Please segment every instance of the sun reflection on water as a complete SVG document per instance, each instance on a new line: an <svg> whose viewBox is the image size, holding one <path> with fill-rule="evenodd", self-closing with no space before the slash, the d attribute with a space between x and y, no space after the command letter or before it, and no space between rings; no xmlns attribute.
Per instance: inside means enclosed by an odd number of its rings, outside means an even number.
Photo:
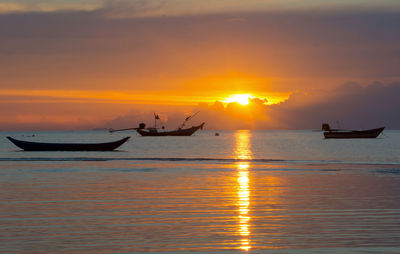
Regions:
<svg viewBox="0 0 400 254"><path fill-rule="evenodd" d="M240 249L247 251L251 249L251 246L249 238L251 233L250 228L250 222L251 218L249 214L250 210L250 190L249 186L250 184L249 173L250 163L247 161L241 161L236 164L238 172L237 173L237 180L238 184L237 189L237 193L238 199L237 198L238 213L238 232L241 237L240 245ZM252 158L252 154L250 148L250 139L251 135L249 131L243 130L235 133L236 142L235 157L236 159L247 160Z"/></svg>

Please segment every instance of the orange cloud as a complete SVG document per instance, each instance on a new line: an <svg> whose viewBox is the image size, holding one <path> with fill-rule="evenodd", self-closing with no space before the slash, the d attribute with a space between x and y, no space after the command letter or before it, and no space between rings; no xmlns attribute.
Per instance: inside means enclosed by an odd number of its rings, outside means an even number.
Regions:
<svg viewBox="0 0 400 254"><path fill-rule="evenodd" d="M169 1L166 7L147 1L136 1L124 9L126 1L114 1L92 11L33 12L0 14L0 74L1 78L0 99L0 129L18 128L22 125L50 127L49 122L62 122L64 118L81 126L98 125L127 114L132 110L140 118L160 110L168 116L168 122L176 121L169 115L181 116L190 111L199 103L204 106L204 113L213 128L257 128L288 127L292 119L297 124L300 120L293 108L303 109L323 102L324 96L311 96L314 91L329 91L336 85L348 80L355 80L366 83L376 79L386 83L399 80L398 55L400 38L397 31L398 16L397 12L354 12L328 11L323 13L305 12L223 12L224 4L209 7L217 11L211 15L193 15L184 11L188 3L175 17L158 15L159 11L171 10L180 5ZM234 104L213 105L215 101L224 101L234 94L249 94L257 98L269 100L263 105L253 103L244 108ZM109 19L107 15L111 13L117 15L134 10L143 10L144 18ZM187 1L203 8L209 8L205 3ZM49 4L53 1L43 0L34 4ZM247 4L236 0L236 8ZM9 10L23 7L9 5ZM301 126L310 123L305 120Z"/></svg>
<svg viewBox="0 0 400 254"><path fill-rule="evenodd" d="M205 102L209 103L217 100L221 100L224 96L216 94L217 95L207 95L204 91L196 95L195 96L193 91L178 90L145 92L141 91L124 91L102 90L0 90L0 96L6 99L11 97L13 102L20 103L39 103L48 102L71 103L108 103L131 104L154 104L177 105L196 105L201 102ZM269 97L273 98L272 103L277 103L284 101L289 97L289 93L265 93ZM269 105L271 103L268 99ZM230 95L225 95L226 97Z"/></svg>

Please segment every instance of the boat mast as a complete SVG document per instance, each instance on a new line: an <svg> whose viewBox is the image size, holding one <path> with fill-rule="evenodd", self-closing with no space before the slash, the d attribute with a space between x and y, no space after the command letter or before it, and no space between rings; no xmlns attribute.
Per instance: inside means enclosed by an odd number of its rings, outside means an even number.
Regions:
<svg viewBox="0 0 400 254"><path fill-rule="evenodd" d="M197 111L196 113L190 116L186 117L184 121L179 127L179 129L182 129L185 125L187 121L188 121L199 113L201 111Z"/></svg>
<svg viewBox="0 0 400 254"><path fill-rule="evenodd" d="M157 125L155 124L157 124L157 120L160 120L159 115L154 112L154 118L155 116L154 123L154 128L157 129Z"/></svg>
<svg viewBox="0 0 400 254"><path fill-rule="evenodd" d="M152 113L154 114L154 128L157 129L157 119L160 119L156 113L157 112Z"/></svg>

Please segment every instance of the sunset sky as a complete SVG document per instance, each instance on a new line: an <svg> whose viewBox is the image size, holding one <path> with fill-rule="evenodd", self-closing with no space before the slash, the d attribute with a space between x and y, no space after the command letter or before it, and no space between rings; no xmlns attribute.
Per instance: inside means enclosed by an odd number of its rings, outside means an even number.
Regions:
<svg viewBox="0 0 400 254"><path fill-rule="evenodd" d="M153 112L157 112L168 128L174 128L187 115L200 111L193 123L205 121L208 129L316 129L324 122L341 122L342 127L364 128L382 125L392 128L400 128L400 1L394 0L302 0L221 0L217 1L205 0L124 0L114 1L92 0L60 0L56 1L0 0L0 130L32 130L114 128L136 126L140 122L152 123ZM248 98L248 105L237 98Z"/></svg>

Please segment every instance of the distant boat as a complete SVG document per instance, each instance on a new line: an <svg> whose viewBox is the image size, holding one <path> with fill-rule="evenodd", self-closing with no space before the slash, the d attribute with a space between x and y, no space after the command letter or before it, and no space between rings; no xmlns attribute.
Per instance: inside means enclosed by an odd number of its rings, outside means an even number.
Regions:
<svg viewBox="0 0 400 254"><path fill-rule="evenodd" d="M146 124L142 123L139 124L139 127L134 128L116 129L118 130L110 129L109 132L123 131L128 130L136 130L140 135L145 136L190 136L200 129L203 129L205 122L204 122L197 126L193 126L189 128L184 128L185 124L192 118L200 112L196 112L195 114L190 116L186 117L183 123L175 130L168 131L164 130L164 125L161 129L161 132L157 127L157 120L161 120L160 119L158 115L154 113L155 120L154 127L146 128Z"/></svg>
<svg viewBox="0 0 400 254"><path fill-rule="evenodd" d="M117 148L126 142L130 137L126 137L120 140L104 143L50 143L34 142L18 140L11 137L7 137L10 141L18 147L24 150L29 151L111 151Z"/></svg>
<svg viewBox="0 0 400 254"><path fill-rule="evenodd" d="M375 128L376 129L360 130L353 130L335 129L331 129L329 125L330 124L324 124L322 125L322 129L324 132L324 137L327 139L333 139L331 138L338 139L345 139L366 138L374 138L378 137L381 132L385 129L385 127Z"/></svg>
<svg viewBox="0 0 400 254"><path fill-rule="evenodd" d="M137 128L136 130L140 135L145 136L190 136L195 132L200 129L202 129L205 123L203 121L203 123L197 126L193 126L190 128L184 129L180 129L169 131L159 131L155 128L151 128L145 129Z"/></svg>

